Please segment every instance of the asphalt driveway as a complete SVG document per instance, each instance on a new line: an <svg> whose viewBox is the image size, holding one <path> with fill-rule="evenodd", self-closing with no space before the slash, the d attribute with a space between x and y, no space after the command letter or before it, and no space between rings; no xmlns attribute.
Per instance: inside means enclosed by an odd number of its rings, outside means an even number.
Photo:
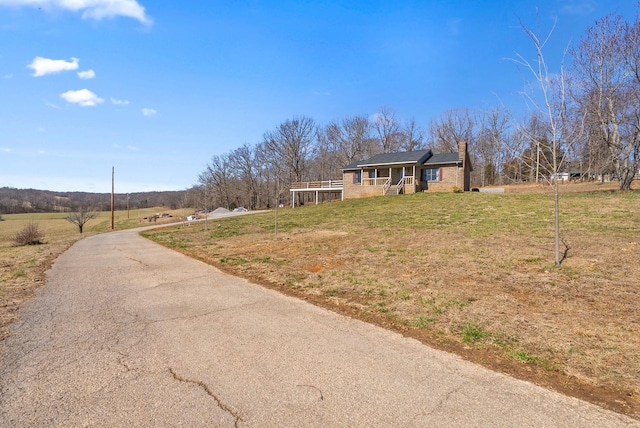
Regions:
<svg viewBox="0 0 640 428"><path fill-rule="evenodd" d="M97 235L78 242L57 260L34 300L21 309L21 322L13 326L12 335L0 344L0 427L54 426L67 427L85 426L292 427L313 426L360 427L382 426L423 427L447 426L594 427L640 426L640 422L483 368L394 333L328 311L225 274L212 267L162 247L139 236L134 230Z"/></svg>

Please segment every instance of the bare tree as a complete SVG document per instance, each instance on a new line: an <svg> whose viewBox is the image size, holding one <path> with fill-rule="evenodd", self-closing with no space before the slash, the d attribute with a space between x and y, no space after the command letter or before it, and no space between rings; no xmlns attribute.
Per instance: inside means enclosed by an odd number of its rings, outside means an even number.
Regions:
<svg viewBox="0 0 640 428"><path fill-rule="evenodd" d="M590 128L590 136L598 136L607 146L621 190L628 190L640 164L640 50L640 23L638 19L630 26L622 17L609 15L601 19L588 29L579 46L573 51L575 74L577 78L576 96L587 118L586 123Z"/></svg>
<svg viewBox="0 0 640 428"><path fill-rule="evenodd" d="M255 209L257 204L258 196L257 165L255 149L245 143L244 145L232 151L230 158L231 167L235 170L239 181L240 193L239 197L244 201L246 206L250 209Z"/></svg>
<svg viewBox="0 0 640 428"><path fill-rule="evenodd" d="M499 169L506 154L504 148L505 143L510 137L509 132L511 120L511 114L506 108L500 107L495 107L482 112L480 122L481 129L479 133L475 147L481 165L480 172L480 182L483 187L486 184L495 184L497 177L500 172Z"/></svg>
<svg viewBox="0 0 640 428"><path fill-rule="evenodd" d="M567 91L565 85L564 61L565 55L563 55L558 73L550 73L543 51L554 30L555 24L543 40L538 35L521 23L522 30L533 43L535 50L536 59L532 61L517 53L515 62L528 71L534 82L528 83L523 95L539 114L546 127L544 135L550 148L549 174L544 176L553 188L554 200L554 261L558 267L567 255L568 247L565 242L565 249L564 256L560 257L560 211L558 182L560 170L569 147L581 138L582 126L576 126L576 123L568 118ZM539 147L545 143L539 135L529 133L525 127L521 128L535 147Z"/></svg>
<svg viewBox="0 0 640 428"><path fill-rule="evenodd" d="M453 109L448 110L440 117L431 121L428 128L429 143L434 150L440 152L457 152L459 141L466 141L469 147L474 146L476 137L476 122L473 116L467 108Z"/></svg>
<svg viewBox="0 0 640 428"><path fill-rule="evenodd" d="M83 233L83 228L87 222L98 217L99 213L92 209L84 206L80 206L77 210L67 215L66 220L78 227L79 233Z"/></svg>
<svg viewBox="0 0 640 428"><path fill-rule="evenodd" d="M422 149L424 146L424 142L425 138L423 130L416 122L415 118L413 117L404 123L400 133L401 137L400 148L405 151L412 151Z"/></svg>
<svg viewBox="0 0 640 428"><path fill-rule="evenodd" d="M525 147L530 144L525 134L521 130L517 129L511 135L504 143L503 147L504 153L502 165L502 178L508 182L517 183L525 181L524 176L525 166L523 153L526 151Z"/></svg>
<svg viewBox="0 0 640 428"><path fill-rule="evenodd" d="M534 182L546 181L555 174L553 159L556 159L564 153L554 153L550 142L549 127L542 111L534 111L524 123L519 125L519 135L523 137L525 145L522 150L521 155L523 170L523 177L525 181Z"/></svg>
<svg viewBox="0 0 640 428"><path fill-rule="evenodd" d="M365 116L353 116L347 117L340 121L334 121L330 123L324 128L323 137L329 151L335 153L339 168L364 158L369 151L371 124Z"/></svg>
<svg viewBox="0 0 640 428"><path fill-rule="evenodd" d="M204 186L212 201L228 209L231 204L231 193L233 184L233 168L232 168L229 154L214 155L209 163L199 177L199 182Z"/></svg>
<svg viewBox="0 0 640 428"><path fill-rule="evenodd" d="M392 109L388 107L383 107L373 116L372 123L372 127L377 135L382 152L387 153L393 152L398 150L400 145L400 125Z"/></svg>
<svg viewBox="0 0 640 428"><path fill-rule="evenodd" d="M263 154L267 160L277 173L280 180L284 180L282 184L286 184L296 181L302 181L305 176L307 163L313 150L316 136L316 125L312 118L302 116L300 117L295 117L282 123L272 131L265 133L263 139Z"/></svg>

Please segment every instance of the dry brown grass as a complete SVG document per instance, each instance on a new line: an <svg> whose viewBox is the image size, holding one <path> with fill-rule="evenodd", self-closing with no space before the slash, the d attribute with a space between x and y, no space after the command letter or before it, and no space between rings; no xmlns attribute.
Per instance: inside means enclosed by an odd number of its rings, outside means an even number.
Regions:
<svg viewBox="0 0 640 428"><path fill-rule="evenodd" d="M552 200L546 188L520 193L510 188L506 194L422 194L351 201L279 211L279 235L273 236L273 213L223 220L196 227L157 231L150 234L155 240L228 271L354 317L373 322L497 369L636 416L640 415L640 267L637 262L640 251L640 193L604 191L580 194L580 185L566 185L562 201L562 235L570 246L569 256L559 269L553 266Z"/></svg>

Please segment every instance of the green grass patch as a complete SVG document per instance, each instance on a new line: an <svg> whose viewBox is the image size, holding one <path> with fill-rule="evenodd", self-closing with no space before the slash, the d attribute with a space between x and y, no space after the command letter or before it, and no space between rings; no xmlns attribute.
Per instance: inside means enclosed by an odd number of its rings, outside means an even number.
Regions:
<svg viewBox="0 0 640 428"><path fill-rule="evenodd" d="M246 264L250 262L250 260L242 257L224 257L219 259L220 263L227 264L231 266L236 266Z"/></svg>
<svg viewBox="0 0 640 428"><path fill-rule="evenodd" d="M477 324L473 323L467 323L462 326L461 330L462 342L465 343L474 344L483 341L491 336L491 333L487 331L481 326Z"/></svg>

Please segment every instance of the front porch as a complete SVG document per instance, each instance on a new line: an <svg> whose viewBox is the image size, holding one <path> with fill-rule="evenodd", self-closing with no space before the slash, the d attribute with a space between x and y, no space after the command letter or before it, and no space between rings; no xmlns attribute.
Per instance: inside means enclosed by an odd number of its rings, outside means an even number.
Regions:
<svg viewBox="0 0 640 428"><path fill-rule="evenodd" d="M371 188L375 188L378 194L385 195L394 195L412 193L416 192L416 184L418 181L416 178L416 167L403 167L401 168L386 168L382 169L378 168L364 169L356 173L355 181L354 185L358 185L369 188L365 193L370 193Z"/></svg>

